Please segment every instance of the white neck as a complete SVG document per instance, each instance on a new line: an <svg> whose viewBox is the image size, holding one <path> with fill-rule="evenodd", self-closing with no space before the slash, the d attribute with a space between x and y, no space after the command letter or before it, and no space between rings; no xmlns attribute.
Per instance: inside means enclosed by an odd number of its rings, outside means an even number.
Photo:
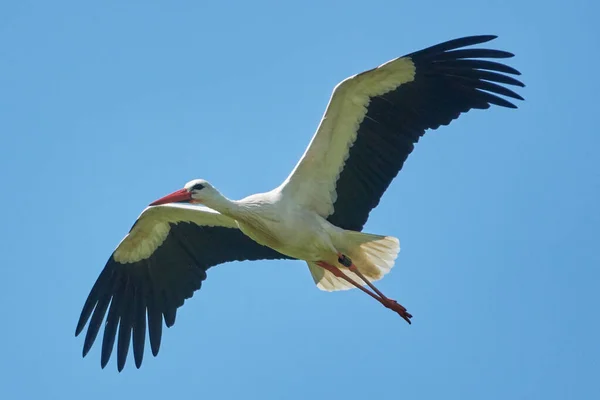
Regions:
<svg viewBox="0 0 600 400"><path fill-rule="evenodd" d="M234 218L244 212L244 210L238 202L229 199L223 195L214 188L214 194L211 196L204 199L203 204L208 207L220 213L228 216Z"/></svg>

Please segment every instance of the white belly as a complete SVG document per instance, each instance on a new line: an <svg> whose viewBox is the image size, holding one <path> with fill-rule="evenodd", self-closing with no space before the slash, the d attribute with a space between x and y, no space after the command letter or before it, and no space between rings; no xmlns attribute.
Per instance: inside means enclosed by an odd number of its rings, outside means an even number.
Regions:
<svg viewBox="0 0 600 400"><path fill-rule="evenodd" d="M245 218L244 220L237 220L238 226L242 232L257 242L288 256L308 261L317 261L329 258L336 251L331 241L329 232L331 225L325 220L314 213L303 211L287 214L285 219Z"/></svg>

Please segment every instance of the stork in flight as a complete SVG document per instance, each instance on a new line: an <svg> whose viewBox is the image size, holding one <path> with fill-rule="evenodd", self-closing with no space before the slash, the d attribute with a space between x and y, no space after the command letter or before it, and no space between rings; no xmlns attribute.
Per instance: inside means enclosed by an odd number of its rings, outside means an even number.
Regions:
<svg viewBox="0 0 600 400"><path fill-rule="evenodd" d="M511 108L517 107L502 96L523 100L520 95L500 84L525 86L507 74L520 75L518 71L506 65L485 58L499 59L513 57L512 53L496 50L464 47L491 41L496 35L466 37L445 42L392 60L378 67L348 78L336 86L321 122L301 160L283 183L272 191L252 195L240 200L229 200L205 180L197 179L186 184L183 188L152 203L145 209L111 256L91 290L82 310L76 329L76 337L89 322L83 346L83 357L89 352L105 319L101 353L101 367L107 366L117 336L117 367L120 372L124 367L132 338L135 363L139 369L142 362L147 330L153 356L157 355L160 347L163 321L168 328L175 323L177 309L200 288L210 267L230 261L286 259L305 260L318 288L329 292L357 287L409 322L412 316L403 306L382 294L373 284L391 270L399 251L399 241L395 237L361 233L370 211L379 203L381 197L425 131L445 125L472 109L486 109L493 105Z"/></svg>

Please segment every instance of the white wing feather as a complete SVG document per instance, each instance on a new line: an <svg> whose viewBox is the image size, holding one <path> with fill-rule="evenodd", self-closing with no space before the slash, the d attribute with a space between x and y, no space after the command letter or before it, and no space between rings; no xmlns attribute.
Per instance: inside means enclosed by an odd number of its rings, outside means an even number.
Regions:
<svg viewBox="0 0 600 400"><path fill-rule="evenodd" d="M303 156L292 172L279 188L283 196L290 198L300 205L313 210L323 217L333 214L336 198L335 185L349 155L349 151L356 139L359 127L367 113L367 108L372 97L384 94L414 79L415 70L414 64L408 57L395 59L373 69L346 79L336 86L320 124Z"/></svg>
<svg viewBox="0 0 600 400"><path fill-rule="evenodd" d="M207 207L189 204L170 203L165 205L149 207L142 212L135 225L120 243L115 251L113 256L116 261L123 264L136 262L150 257L158 247L162 244L169 234L171 223L186 222L192 222L201 226L219 226L231 228L237 228L236 221Z"/></svg>

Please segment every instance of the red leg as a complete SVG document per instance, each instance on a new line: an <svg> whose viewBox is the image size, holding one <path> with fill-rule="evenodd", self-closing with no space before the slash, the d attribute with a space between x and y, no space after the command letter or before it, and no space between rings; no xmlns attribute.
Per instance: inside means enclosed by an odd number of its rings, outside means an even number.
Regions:
<svg viewBox="0 0 600 400"><path fill-rule="evenodd" d="M338 255L339 262L343 265L347 267L358 276L376 293L381 297L381 303L386 307L395 311L404 319L410 324L411 323L410 318L412 318L411 314L407 312L406 308L401 305L394 300L388 298L380 291L367 279L363 275L348 257L340 253Z"/></svg>
<svg viewBox="0 0 600 400"><path fill-rule="evenodd" d="M394 300L390 299L385 296L363 276L353 264L350 265L349 269L357 275L370 287L378 294L373 293L343 273L340 269L325 262L318 262L317 265L318 265L334 274L335 276L343 279L380 302L384 306L395 311L410 324L411 324L410 318L413 316L401 305ZM346 259L348 258L340 255L340 259Z"/></svg>
<svg viewBox="0 0 600 400"><path fill-rule="evenodd" d="M395 311L404 319L410 324L411 324L410 318L412 318L411 314L407 312L406 308L392 299L388 298L381 292L370 282L361 273L353 263L349 268L349 269L357 275L371 288L380 296L382 300L381 303L386 307Z"/></svg>
<svg viewBox="0 0 600 400"><path fill-rule="evenodd" d="M343 279L347 281L370 296L379 301L382 301L379 297L362 286L346 275L337 267L336 267L324 262L317 262L316 264L325 269L329 271L335 276Z"/></svg>

